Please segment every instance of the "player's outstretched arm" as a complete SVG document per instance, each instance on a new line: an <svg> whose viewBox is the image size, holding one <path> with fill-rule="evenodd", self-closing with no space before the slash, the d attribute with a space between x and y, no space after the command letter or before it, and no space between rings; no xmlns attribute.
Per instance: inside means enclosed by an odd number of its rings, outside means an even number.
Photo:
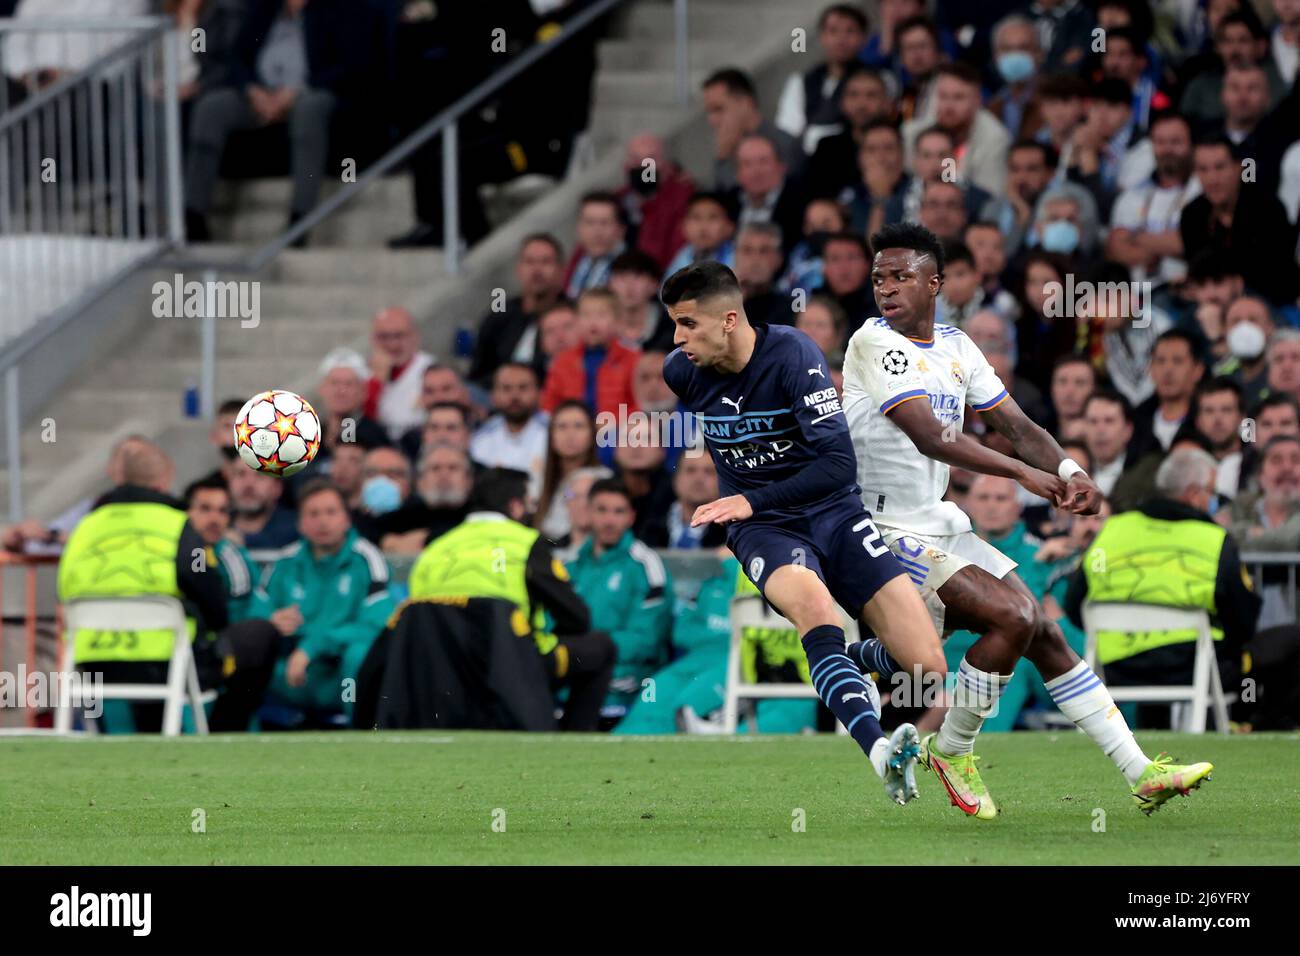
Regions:
<svg viewBox="0 0 1300 956"><path fill-rule="evenodd" d="M1058 473L1065 456L1063 450L1050 433L1026 416L1014 399L1009 396L995 407L981 412L981 418L1002 435L1008 438L1018 453L1030 464L1045 471ZM1103 495L1087 473L1080 470L1069 477L1064 506L1074 513L1092 515L1098 513Z"/></svg>
<svg viewBox="0 0 1300 956"><path fill-rule="evenodd" d="M934 415L928 401L902 401L887 413L895 424L906 433L923 455L947 464L979 473L1012 478L1032 493L1061 505L1066 492L1066 482L1054 475L990 449L956 428L945 429Z"/></svg>

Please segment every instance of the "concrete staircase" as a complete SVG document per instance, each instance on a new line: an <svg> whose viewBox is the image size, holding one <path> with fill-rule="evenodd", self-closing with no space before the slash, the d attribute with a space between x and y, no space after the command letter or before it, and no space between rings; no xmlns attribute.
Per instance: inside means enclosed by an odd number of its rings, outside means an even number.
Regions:
<svg viewBox="0 0 1300 956"><path fill-rule="evenodd" d="M658 131L700 183L709 183L710 139L696 98L688 109L675 103L671 0L641 0L619 14L608 38L600 42L590 138L597 159L552 188L501 192L492 208L508 211L540 192L540 196L471 252L460 277L445 277L439 252L390 252L382 242L413 225L411 183L405 174L383 180L312 233L309 249L285 251L261 276L220 275L220 279L251 279L260 282L261 324L243 329L237 320L218 320L216 398L247 396L269 386L314 391L320 359L332 348L349 344L365 352L370 317L382 306L406 305L423 325L426 350L447 357L456 327L473 324L488 310L493 288L513 288L513 258L521 237L531 231L548 230L570 244L576 199L584 191L619 184L622 142L635 131ZM115 297L112 332L95 343L96 357L79 369L54 400L29 422L22 438L25 512L46 519L102 485L109 448L123 435L138 431L157 438L178 462L178 484L210 470L217 459L206 443L207 423L184 418L184 390L199 374L200 323L193 319L158 319L152 313L152 285L175 275L165 262ZM823 0L691 0L692 96L705 74L730 64L755 71L767 114L775 109L775 92L790 70L808 67L815 56L815 21ZM284 230L290 187L284 179L223 184L210 222L221 243L191 248L187 254L227 260ZM814 52L805 57L790 55L791 29L804 27ZM55 441L42 441L42 421L54 421ZM0 489L7 488L8 472L0 468ZM187 272L184 281L204 278Z"/></svg>

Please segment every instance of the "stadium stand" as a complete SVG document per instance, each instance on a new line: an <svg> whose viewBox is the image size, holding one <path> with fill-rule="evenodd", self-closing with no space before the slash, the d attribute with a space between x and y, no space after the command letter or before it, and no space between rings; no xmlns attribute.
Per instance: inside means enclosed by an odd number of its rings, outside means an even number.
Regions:
<svg viewBox="0 0 1300 956"><path fill-rule="evenodd" d="M953 270L937 318L969 333L1027 414L1086 456L1117 514L1149 505L1160 468L1177 449L1202 448L1216 465L1212 493L1179 501L1226 532L1263 601L1263 613L1232 624L1233 680L1256 653L1278 690L1264 708L1228 695L1236 722L1295 727L1296 683L1300 475L1300 273L1296 197L1300 195L1300 20L1293 3L1102 0L826 4L823 0L512 0L486 5L410 0L108 0L80 5L60 48L57 4L21 0L0 27L0 288L13 298L0 327L7 522L2 530L0 662L22 659L35 632L41 661L53 659L53 564L38 568L33 621L22 558L54 554L101 491L119 483L111 464L124 441L155 443L177 463L176 488L205 476L231 485L232 533L271 580L297 530L296 499L310 477L335 480L359 540L384 544L396 600L417 551L465 515L465 471L506 466L529 473L529 521L586 577L578 589L666 591L651 653L616 665L618 715L635 705L638 681L690 653L725 658L731 629L692 620L688 647L673 645L674 621L732 596L721 536L690 534L686 513L711 476L675 478L682 450L645 448L626 414L678 410L650 355L671 350L672 327L654 292L674 267L714 257L738 269L752 319L797 326L815 339L838 386L848 337L878 314L870 279L870 233L889 222L920 222L942 238ZM302 392L327 413L327 449L313 470L269 493L220 439L242 399L272 386ZM1049 617L1063 621L1100 520L1065 515L1016 486L1013 515L983 536L1014 555ZM613 566L584 508L597 465L613 469L634 509ZM1022 707L998 724L1033 723L1047 696L1026 679ZM965 431L1006 454L1012 446L970 411ZM948 497L962 505L974 477L954 469ZM187 305L197 294L226 308L202 319ZM45 150L57 161L57 181L25 158ZM0 708L0 726L47 718ZM69 118L59 131L32 122L43 111Z"/></svg>

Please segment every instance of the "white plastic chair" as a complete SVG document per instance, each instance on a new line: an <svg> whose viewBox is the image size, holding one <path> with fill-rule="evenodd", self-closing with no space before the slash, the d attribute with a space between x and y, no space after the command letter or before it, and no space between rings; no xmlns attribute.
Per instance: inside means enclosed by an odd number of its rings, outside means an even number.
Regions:
<svg viewBox="0 0 1300 956"><path fill-rule="evenodd" d="M1143 604L1085 602L1082 606L1082 617L1087 638L1085 660L1100 677L1102 672L1097 663L1097 634L1102 631L1136 632L1170 630L1195 630L1197 634L1192 685L1152 685L1109 688L1112 698L1118 702L1170 703L1175 709L1173 725L1181 723L1187 732L1202 733L1206 731L1206 710L1212 704L1217 731L1229 734L1226 699L1221 683L1208 612L1203 609L1185 609ZM1190 710L1179 721L1178 714L1184 704L1190 704Z"/></svg>
<svg viewBox="0 0 1300 956"><path fill-rule="evenodd" d="M739 721L739 705L742 700L783 699L820 699L812 684L777 682L747 683L743 681L740 666L742 634L745 628L754 627L796 629L792 623L767 606L759 595L743 595L732 599L730 609L731 633L723 711L723 727L725 733L736 734ZM849 634L853 622L844 614L842 625ZM847 734L846 729L837 721L836 729L838 734ZM750 721L750 732L756 732L756 721Z"/></svg>
<svg viewBox="0 0 1300 956"><path fill-rule="evenodd" d="M79 629L118 631L170 630L175 636L166 684L104 683L97 693L101 699L160 700L164 701L163 736L178 736L181 730L182 710L187 702L191 707L196 733L206 735L209 730L203 704L216 700L216 691L201 691L187 626L185 611L180 601L173 597L159 595L122 598L91 598L68 601L64 605L65 637L57 685L71 692L61 693L56 712L55 729L58 734L71 733L73 708L81 705L85 695L80 688L81 682L69 678L75 669L75 636Z"/></svg>

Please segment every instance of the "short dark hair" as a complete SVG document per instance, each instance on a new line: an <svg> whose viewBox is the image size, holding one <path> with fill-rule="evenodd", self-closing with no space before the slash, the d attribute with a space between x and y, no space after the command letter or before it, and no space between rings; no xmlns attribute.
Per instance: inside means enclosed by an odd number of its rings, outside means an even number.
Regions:
<svg viewBox="0 0 1300 956"><path fill-rule="evenodd" d="M1300 401L1287 392L1272 392L1259 400L1250 411L1250 417L1257 420L1269 408L1284 406L1290 407L1296 414L1298 420L1300 420Z"/></svg>
<svg viewBox="0 0 1300 956"><path fill-rule="evenodd" d="M739 217L738 203L732 194L722 191L699 190L692 194L687 203L685 209L687 213L696 205L702 203L710 203L719 207L731 222L736 222Z"/></svg>
<svg viewBox="0 0 1300 956"><path fill-rule="evenodd" d="M526 472L507 468L496 467L486 469L476 477L467 504L469 511L490 511L508 515L511 502L517 500L526 502L529 477Z"/></svg>
<svg viewBox="0 0 1300 956"><path fill-rule="evenodd" d="M871 237L870 244L874 255L886 249L907 249L924 253L932 257L936 266L936 273L941 277L944 273L945 259L943 245L937 236L927 228L917 223L901 222L885 226Z"/></svg>
<svg viewBox="0 0 1300 956"><path fill-rule="evenodd" d="M459 370L454 366L446 362L433 361L424 370L421 377L423 378L431 373L449 371L453 373L459 381L463 383L464 379Z"/></svg>
<svg viewBox="0 0 1300 956"><path fill-rule="evenodd" d="M1204 148L1221 147L1227 150L1229 154L1234 160L1238 158L1238 146L1220 129L1219 131L1208 131L1197 137L1194 142L1194 148Z"/></svg>
<svg viewBox="0 0 1300 956"><path fill-rule="evenodd" d="M840 16L853 20L862 32L866 32L868 28L868 22L866 16L858 7L845 3L835 3L825 8L821 13L818 20L818 30L824 29L831 16Z"/></svg>
<svg viewBox="0 0 1300 956"><path fill-rule="evenodd" d="M243 407L246 402L237 398L229 398L222 401L217 410L217 415L222 416L232 414L237 414Z"/></svg>
<svg viewBox="0 0 1300 956"><path fill-rule="evenodd" d="M441 410L453 410L458 413L465 427L468 429L469 425L469 411L465 406L457 402L441 401L433 404L426 413L425 419L427 423L428 416L434 411Z"/></svg>
<svg viewBox="0 0 1300 956"><path fill-rule="evenodd" d="M1211 249L1206 249L1194 255L1188 262L1187 280L1192 282L1221 281L1234 276L1244 277L1236 256Z"/></svg>
<svg viewBox="0 0 1300 956"><path fill-rule="evenodd" d="M1187 130L1190 139L1193 133L1191 121L1188 117L1174 109L1155 110L1148 123L1148 131L1153 132L1156 126L1165 122L1175 121L1183 124Z"/></svg>
<svg viewBox="0 0 1300 956"><path fill-rule="evenodd" d="M1152 356L1162 342L1175 341L1181 341L1185 343L1193 360L1198 362L1202 362L1200 344L1195 336L1185 329L1175 327L1167 330L1158 335L1152 348Z"/></svg>
<svg viewBox="0 0 1300 956"><path fill-rule="evenodd" d="M1036 150L1040 153L1046 166L1050 169L1058 168L1060 156L1059 152L1053 145L1028 138L1022 138L1015 141L1008 150L1008 158L1012 152L1027 150Z"/></svg>
<svg viewBox="0 0 1300 956"><path fill-rule="evenodd" d="M959 61L941 63L935 70L936 76L948 76L979 88L981 84L980 74L974 67L967 63Z"/></svg>
<svg viewBox="0 0 1300 956"><path fill-rule="evenodd" d="M540 242L551 246L557 257L562 260L564 259L564 252L562 244L558 238L548 232L535 232L527 235L520 241L518 253L522 254L529 245Z"/></svg>
<svg viewBox="0 0 1300 956"><path fill-rule="evenodd" d="M1193 414L1199 411L1199 403L1201 398L1208 395L1226 391L1233 393L1236 398L1239 411L1243 410L1243 390L1240 384L1232 377L1219 375L1221 376L1206 377L1199 383L1193 395L1192 402Z"/></svg>
<svg viewBox="0 0 1300 956"><path fill-rule="evenodd" d="M951 143L955 143L955 138L953 133L936 123L919 132L913 141L918 147L920 142L924 137L934 135L941 135L946 137Z"/></svg>
<svg viewBox="0 0 1300 956"><path fill-rule="evenodd" d="M1132 26L1122 26L1105 30L1105 39L1108 45L1112 39L1120 39L1128 42L1134 53L1146 59L1146 39L1142 36L1140 31Z"/></svg>
<svg viewBox="0 0 1300 956"><path fill-rule="evenodd" d="M1190 415L1179 426L1170 442L1170 451L1178 442L1191 442L1204 451L1212 455L1214 451L1213 443L1205 433L1195 426L1193 419Z"/></svg>
<svg viewBox="0 0 1300 956"><path fill-rule="evenodd" d="M865 77L879 84L888 91L888 86L878 69L870 66L860 61L857 61L847 67L840 85L840 95L843 96L843 91L849 82L855 79Z"/></svg>
<svg viewBox="0 0 1300 956"><path fill-rule="evenodd" d="M710 74L701 84L701 90L716 85L723 85L730 94L744 96L757 100L756 89L752 79L746 72L734 67L725 67Z"/></svg>
<svg viewBox="0 0 1300 956"><path fill-rule="evenodd" d="M1090 98L1116 105L1131 105L1133 98L1133 92L1123 80L1113 77L1108 77L1093 85Z"/></svg>
<svg viewBox="0 0 1300 956"><path fill-rule="evenodd" d="M1106 401L1119 406L1123 416L1128 423L1132 424L1134 420L1133 407L1123 395L1109 387L1098 386L1084 402L1084 408L1085 414L1089 404L1095 401Z"/></svg>
<svg viewBox="0 0 1300 956"><path fill-rule="evenodd" d="M1267 38L1267 33L1258 18L1248 4L1242 4L1238 9L1223 16L1214 31L1214 35L1216 39L1226 26L1233 24L1240 24L1245 26L1249 31L1253 40L1259 41Z"/></svg>
<svg viewBox="0 0 1300 956"><path fill-rule="evenodd" d="M865 238L859 233L848 231L831 232L824 237L822 245L823 252L833 242L849 243L855 245L861 252L864 258L869 261L871 257L871 251Z"/></svg>
<svg viewBox="0 0 1300 956"><path fill-rule="evenodd" d="M634 248L626 251L616 256L610 265L609 271L611 275L615 274L632 273L652 277L657 279L663 274L656 259L643 250Z"/></svg>
<svg viewBox="0 0 1300 956"><path fill-rule="evenodd" d="M713 260L703 260L680 269L665 280L659 296L664 306L671 306L683 301L692 300L699 301L722 295L741 298L741 289L735 273L728 266Z"/></svg>
<svg viewBox="0 0 1300 956"><path fill-rule="evenodd" d="M941 42L938 30L933 21L927 15L921 14L906 18L898 23L895 27L894 34L895 49L897 49L899 39L905 33L917 28L923 28L931 37L937 49L941 47Z"/></svg>
<svg viewBox="0 0 1300 956"><path fill-rule="evenodd" d="M229 497L229 490L225 481L217 472L199 479L189 484L184 490L183 499L187 509L192 506L195 497L199 491L208 490L219 490L225 492Z"/></svg>
<svg viewBox="0 0 1300 956"><path fill-rule="evenodd" d="M1092 374L1095 383L1098 377L1096 368L1092 363L1085 355L1078 353L1068 353L1057 357L1053 364L1052 369L1053 374L1057 370L1068 365L1081 364L1088 368Z"/></svg>
<svg viewBox="0 0 1300 956"><path fill-rule="evenodd" d="M1057 100L1082 99L1089 97L1089 87L1086 81L1076 73L1068 72L1059 72L1046 75L1038 85L1039 98Z"/></svg>
<svg viewBox="0 0 1300 956"><path fill-rule="evenodd" d="M521 361L509 360L500 365L494 370L492 378L494 383L497 376L502 370L509 369L519 369L528 372L537 383L540 384L538 370L532 365Z"/></svg>
<svg viewBox="0 0 1300 956"><path fill-rule="evenodd" d="M857 149L860 151L868 136L878 130L886 130L891 133L901 147L905 144L899 124L895 120L885 117L879 117L867 123L863 130L861 142Z"/></svg>
<svg viewBox="0 0 1300 956"><path fill-rule="evenodd" d="M610 493L621 495L627 500L628 504L632 504L632 496L627 486L622 479L614 477L597 480L591 486L588 493L588 501L593 500L597 494Z"/></svg>
<svg viewBox="0 0 1300 956"><path fill-rule="evenodd" d="M956 239L942 240L943 257L945 267L954 263L961 262L966 264L973 269L975 265L973 255L968 247L963 241Z"/></svg>
<svg viewBox="0 0 1300 956"><path fill-rule="evenodd" d="M297 493L297 502L300 510L310 498L323 493L332 493L337 496L344 511L348 510L345 496L342 490L329 479L321 477L308 480Z"/></svg>
<svg viewBox="0 0 1300 956"><path fill-rule="evenodd" d="M614 193L604 190L594 190L586 193L580 198L579 208L589 204L605 204L611 206L615 211L616 217L620 224L627 226L626 214L621 202Z"/></svg>

